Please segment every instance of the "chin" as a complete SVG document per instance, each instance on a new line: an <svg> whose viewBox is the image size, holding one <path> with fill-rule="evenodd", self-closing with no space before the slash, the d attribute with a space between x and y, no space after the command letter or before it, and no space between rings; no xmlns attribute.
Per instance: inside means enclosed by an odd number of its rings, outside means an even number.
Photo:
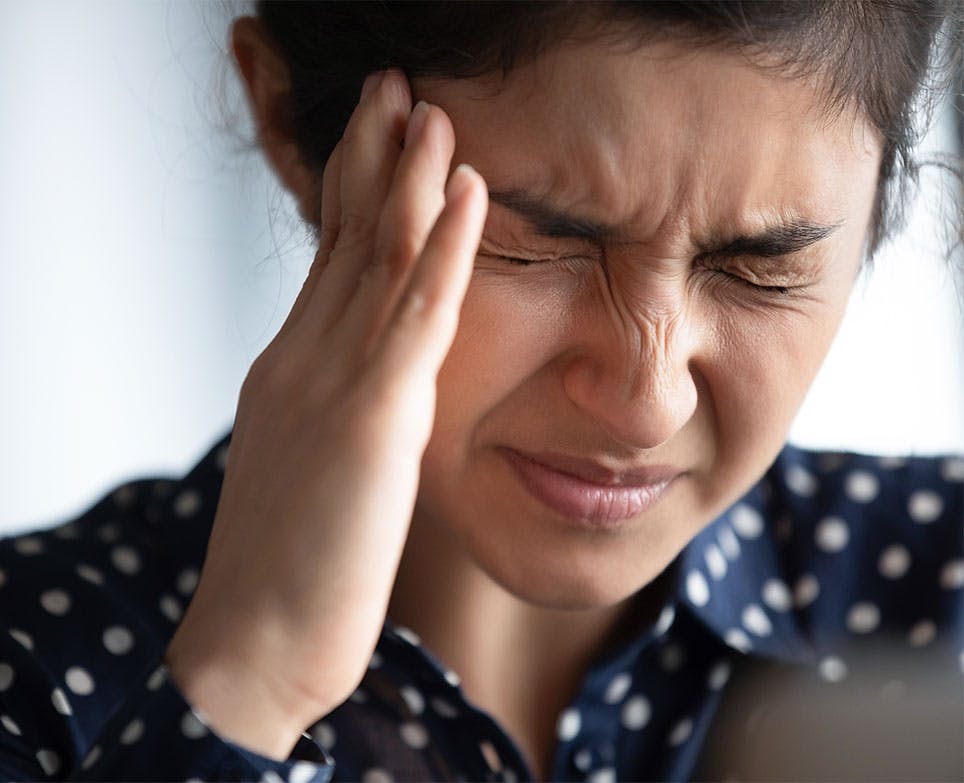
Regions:
<svg viewBox="0 0 964 783"><path fill-rule="evenodd" d="M584 611L611 607L625 600L656 578L666 564L646 564L646 569L637 567L630 574L608 562L600 562L598 558L587 558L580 562L571 552L555 561L542 552L526 560L521 549L508 553L476 553L476 562L494 582L521 601L547 610L570 611Z"/></svg>

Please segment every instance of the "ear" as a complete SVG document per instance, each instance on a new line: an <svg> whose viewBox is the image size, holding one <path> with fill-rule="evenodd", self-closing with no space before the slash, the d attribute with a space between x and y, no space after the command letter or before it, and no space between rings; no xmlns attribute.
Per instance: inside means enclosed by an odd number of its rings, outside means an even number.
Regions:
<svg viewBox="0 0 964 783"><path fill-rule="evenodd" d="M249 106L257 127L259 143L272 168L287 190L296 198L302 219L317 227L320 223L321 177L305 166L291 133L290 117L288 112L290 81L287 64L257 19L252 17L239 17L232 25L231 43L234 56L245 87Z"/></svg>

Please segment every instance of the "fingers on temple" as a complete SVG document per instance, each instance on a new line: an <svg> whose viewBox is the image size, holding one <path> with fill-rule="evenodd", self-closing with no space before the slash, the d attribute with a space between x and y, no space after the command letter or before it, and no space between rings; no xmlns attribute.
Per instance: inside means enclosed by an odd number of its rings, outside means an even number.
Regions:
<svg viewBox="0 0 964 783"><path fill-rule="evenodd" d="M428 374L434 379L455 335L460 310L471 275L486 216L488 202L485 183L481 176L467 165L461 165L453 174L446 189L446 204L434 225L414 266L381 342L377 364L388 375L384 380L388 383L408 373Z"/></svg>
<svg viewBox="0 0 964 783"><path fill-rule="evenodd" d="M411 94L406 77L397 68L386 71L380 82L364 95L349 122L342 141L344 147L340 180L340 237L347 235L350 244L357 242L364 244L373 237L380 213L391 184L411 110Z"/></svg>

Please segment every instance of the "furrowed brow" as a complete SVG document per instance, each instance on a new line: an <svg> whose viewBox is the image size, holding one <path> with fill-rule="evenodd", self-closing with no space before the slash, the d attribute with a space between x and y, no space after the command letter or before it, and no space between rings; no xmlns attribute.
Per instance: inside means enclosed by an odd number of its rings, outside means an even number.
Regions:
<svg viewBox="0 0 964 783"><path fill-rule="evenodd" d="M521 189L489 190L489 200L521 215L539 235L551 238L580 239L602 245L621 242L622 232L615 226L571 214L553 204L548 200ZM802 219L794 219L785 223L775 224L757 233L741 235L705 245L700 251L705 254L739 256L779 257L792 254L821 241L836 231L842 224L822 224Z"/></svg>
<svg viewBox="0 0 964 783"><path fill-rule="evenodd" d="M614 227L569 213L555 206L547 200L533 195L526 191L517 189L489 190L489 200L520 214L533 228L537 234L550 238L579 239L599 244L604 244L619 234Z"/></svg>
<svg viewBox="0 0 964 783"><path fill-rule="evenodd" d="M793 220L786 223L769 227L758 233L737 236L719 243L712 244L704 248L703 253L717 255L740 256L777 257L790 255L817 243L834 233L842 224L820 224L805 220Z"/></svg>

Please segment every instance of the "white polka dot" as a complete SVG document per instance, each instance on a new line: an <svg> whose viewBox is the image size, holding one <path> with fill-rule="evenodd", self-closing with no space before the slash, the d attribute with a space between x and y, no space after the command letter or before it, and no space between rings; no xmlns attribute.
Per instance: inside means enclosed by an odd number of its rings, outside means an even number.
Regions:
<svg viewBox="0 0 964 783"><path fill-rule="evenodd" d="M127 575L135 575L140 569L141 566L139 554L131 547L122 545L116 547L112 550L111 557L112 563L118 571Z"/></svg>
<svg viewBox="0 0 964 783"><path fill-rule="evenodd" d="M650 703L646 697L642 695L635 695L627 700L622 709L621 714L621 721L623 726L629 730L638 730L644 727L650 720L652 711Z"/></svg>
<svg viewBox="0 0 964 783"><path fill-rule="evenodd" d="M921 524L927 524L933 522L939 518L943 511L943 500L937 493L929 490L920 490L911 494L908 500L908 512L912 520Z"/></svg>
<svg viewBox="0 0 964 783"><path fill-rule="evenodd" d="M706 605L710 599L710 591L706 580L702 573L693 569L688 574L686 580L686 590L689 600L695 605L701 607Z"/></svg>
<svg viewBox="0 0 964 783"><path fill-rule="evenodd" d="M458 716L458 710L449 702L439 697L433 697L430 702L432 708L439 716L449 719L454 718Z"/></svg>
<svg viewBox="0 0 964 783"><path fill-rule="evenodd" d="M98 538L105 543L114 543L120 538L120 527L116 524L108 523L100 526L97 531Z"/></svg>
<svg viewBox="0 0 964 783"><path fill-rule="evenodd" d="M311 729L311 735L324 750L329 751L334 747L337 737L335 730L328 722L320 722Z"/></svg>
<svg viewBox="0 0 964 783"><path fill-rule="evenodd" d="M964 558L947 562L942 568L939 579L941 587L948 590L958 589L964 586Z"/></svg>
<svg viewBox="0 0 964 783"><path fill-rule="evenodd" d="M752 633L758 636L767 636L771 634L773 629L771 622L763 609L758 604L751 604L744 608L741 617L742 622L745 628Z"/></svg>
<svg viewBox="0 0 964 783"><path fill-rule="evenodd" d="M729 661L724 660L716 663L710 671L707 678L707 686L713 690L719 690L724 687L731 675L732 671L732 667Z"/></svg>
<svg viewBox="0 0 964 783"><path fill-rule="evenodd" d="M882 456L877 461L878 466L886 470L896 470L904 467L907 463L906 458L895 456Z"/></svg>
<svg viewBox="0 0 964 783"><path fill-rule="evenodd" d="M739 541L731 528L724 525L720 527L717 535L717 539L724 554L730 561L734 561L740 556L741 548Z"/></svg>
<svg viewBox="0 0 964 783"><path fill-rule="evenodd" d="M84 758L81 767L84 770L89 770L99 759L102 753L101 745L94 745Z"/></svg>
<svg viewBox="0 0 964 783"><path fill-rule="evenodd" d="M847 613L846 622L847 627L852 633L865 634L874 631L878 626L880 619L880 613L878 607L874 604L870 602L858 602L851 607Z"/></svg>
<svg viewBox="0 0 964 783"><path fill-rule="evenodd" d="M724 642L731 647L741 652L749 652L752 648L752 642L743 630L736 628L731 628L724 633Z"/></svg>
<svg viewBox="0 0 964 783"><path fill-rule="evenodd" d="M81 563L76 566L76 571L79 576L86 581L96 585L102 585L104 581L103 574L97 569L85 563Z"/></svg>
<svg viewBox="0 0 964 783"><path fill-rule="evenodd" d="M764 527L763 519L759 513L754 508L742 503L738 503L732 510L730 514L730 520L736 533L744 539L754 539L758 537L762 534Z"/></svg>
<svg viewBox="0 0 964 783"><path fill-rule="evenodd" d="M361 779L362 783L394 783L394 779L389 772L381 768L373 768L368 770L363 774Z"/></svg>
<svg viewBox="0 0 964 783"><path fill-rule="evenodd" d="M693 727L693 721L689 718L685 718L677 723L669 734L668 741L669 745L674 746L678 746L687 740L691 735Z"/></svg>
<svg viewBox="0 0 964 783"><path fill-rule="evenodd" d="M111 626L105 630L102 637L105 648L111 653L115 655L121 655L127 653L133 647L134 639L132 633L126 628L122 626Z"/></svg>
<svg viewBox="0 0 964 783"><path fill-rule="evenodd" d="M357 704L362 704L367 702L367 695L365 691L359 686L349 697L350 701Z"/></svg>
<svg viewBox="0 0 964 783"><path fill-rule="evenodd" d="M685 652L681 645L677 643L669 643L664 646L660 652L659 657L660 666L666 671L676 671L681 668L685 659Z"/></svg>
<svg viewBox="0 0 964 783"><path fill-rule="evenodd" d="M908 550L903 546L899 544L894 544L884 549L878 560L878 569L881 575L889 579L899 579L906 573L909 568L911 559Z"/></svg>
<svg viewBox="0 0 964 783"><path fill-rule="evenodd" d="M581 716L578 710L574 708L568 708L558 717L556 729L558 738L562 741L570 741L578 734L581 727Z"/></svg>
<svg viewBox="0 0 964 783"><path fill-rule="evenodd" d="M215 456L215 464L222 473L225 470L227 463L229 451L229 443L219 448Z"/></svg>
<svg viewBox="0 0 964 783"><path fill-rule="evenodd" d="M174 596L169 594L164 594L159 601L159 607L162 614L169 620L175 623L179 622L182 616L182 609L180 604Z"/></svg>
<svg viewBox="0 0 964 783"><path fill-rule="evenodd" d="M194 711L189 710L183 714L180 723L180 729L182 734L189 739L198 739L205 736L208 730L204 723Z"/></svg>
<svg viewBox="0 0 964 783"><path fill-rule="evenodd" d="M819 583L813 574L805 574L799 578L794 587L794 603L799 608L804 608L813 602L819 594L820 590Z"/></svg>
<svg viewBox="0 0 964 783"><path fill-rule="evenodd" d="M261 776L258 783L285 783L284 779L276 772L272 770L266 770Z"/></svg>
<svg viewBox="0 0 964 783"><path fill-rule="evenodd" d="M119 508L124 509L130 507L136 499L136 489L131 485L124 485L115 490L112 494L112 499Z"/></svg>
<svg viewBox="0 0 964 783"><path fill-rule="evenodd" d="M60 761L59 757L53 750L42 748L37 751L36 756L38 762L46 775L51 776L55 775L60 770Z"/></svg>
<svg viewBox="0 0 964 783"><path fill-rule="evenodd" d="M823 551L829 553L836 553L841 551L847 546L850 536L849 529L846 522L838 517L827 517L819 522L815 530L815 540L818 547Z"/></svg>
<svg viewBox="0 0 964 783"><path fill-rule="evenodd" d="M632 684L632 678L630 674L626 672L621 672L612 678L607 686L604 695L604 701L610 704L615 704L622 701Z"/></svg>
<svg viewBox="0 0 964 783"><path fill-rule="evenodd" d="M21 736L21 731L17 723L8 715L0 715L0 724L10 733L16 736Z"/></svg>
<svg viewBox="0 0 964 783"><path fill-rule="evenodd" d="M28 650L33 650L34 645L32 637L26 632L20 629L13 628L9 630L9 635Z"/></svg>
<svg viewBox="0 0 964 783"><path fill-rule="evenodd" d="M940 470L942 478L946 481L951 482L964 482L964 459L958 458L949 458L942 462Z"/></svg>
<svg viewBox="0 0 964 783"><path fill-rule="evenodd" d="M62 540L77 540L80 536L80 526L75 522L71 522L58 527L53 530L53 535Z"/></svg>
<svg viewBox="0 0 964 783"><path fill-rule="evenodd" d="M53 589L45 591L41 594L40 599L41 606L49 613L60 617L69 611L71 604L71 600L69 595L65 591L57 589Z"/></svg>
<svg viewBox="0 0 964 783"><path fill-rule="evenodd" d="M617 779L616 770L611 767L603 767L594 771L586 777L586 783L616 783Z"/></svg>
<svg viewBox="0 0 964 783"><path fill-rule="evenodd" d="M181 571L176 580L176 588L179 593L186 596L192 595L196 589L199 577L197 569L193 568L189 568Z"/></svg>
<svg viewBox="0 0 964 783"><path fill-rule="evenodd" d="M150 675L146 683L147 690L156 691L163 685L167 677L167 671L165 666L161 665Z"/></svg>
<svg viewBox="0 0 964 783"><path fill-rule="evenodd" d="M847 666L839 657L831 656L823 659L819 662L818 667L820 675L825 681L833 683L842 681L847 675Z"/></svg>
<svg viewBox="0 0 964 783"><path fill-rule="evenodd" d="M131 745L137 742L143 736L144 730L144 721L136 717L125 727L120 736L120 742L125 745Z"/></svg>
<svg viewBox="0 0 964 783"><path fill-rule="evenodd" d="M307 783L315 776L316 765L310 763L305 761L298 761L291 768L288 778L288 783Z"/></svg>
<svg viewBox="0 0 964 783"><path fill-rule="evenodd" d="M518 783L518 776L514 770L510 768L503 768L502 773L503 783Z"/></svg>
<svg viewBox="0 0 964 783"><path fill-rule="evenodd" d="M934 640L937 630L935 623L929 620L922 620L915 624L910 630L908 634L908 643L913 647L924 647Z"/></svg>
<svg viewBox="0 0 964 783"><path fill-rule="evenodd" d="M828 452L820 455L819 460L819 468L822 473L830 473L836 471L845 464L846 458L843 454L834 452Z"/></svg>
<svg viewBox="0 0 964 783"><path fill-rule="evenodd" d="M428 745L429 737L427 730L420 722L412 721L408 721L401 724L399 728L400 735L405 744L414 749L421 749Z"/></svg>
<svg viewBox="0 0 964 783"><path fill-rule="evenodd" d="M879 481L873 474L863 470L855 470L848 475L845 481L845 491L848 497L855 502L862 503L868 503L874 499L877 495L879 490Z"/></svg>
<svg viewBox="0 0 964 783"><path fill-rule="evenodd" d="M201 507L202 499L200 493L193 489L187 489L178 494L173 503L174 514L180 518L187 518L195 515Z"/></svg>
<svg viewBox="0 0 964 783"><path fill-rule="evenodd" d="M372 653L368 666L368 668L372 669L376 669L382 667L383 660L381 655L377 650Z"/></svg>
<svg viewBox="0 0 964 783"><path fill-rule="evenodd" d="M573 760L574 765L583 772L587 772L592 763L592 754L590 750L583 748L574 755Z"/></svg>
<svg viewBox="0 0 964 783"><path fill-rule="evenodd" d="M455 688L459 687L461 683L461 679L455 671L447 668L444 672L444 678L451 686Z"/></svg>
<svg viewBox="0 0 964 783"><path fill-rule="evenodd" d="M10 664L4 662L0 662L0 692L6 691L10 687L14 680L15 676L14 670Z"/></svg>
<svg viewBox="0 0 964 783"><path fill-rule="evenodd" d="M709 572L712 578L718 581L725 577L727 570L727 562L722 552L716 544L710 544L706 549L704 553L704 558Z"/></svg>
<svg viewBox="0 0 964 783"><path fill-rule="evenodd" d="M93 679L87 670L78 666L73 666L68 669L65 674L65 680L67 685L70 690L79 695L89 695L94 691L95 687Z"/></svg>
<svg viewBox="0 0 964 783"><path fill-rule="evenodd" d="M421 646L421 640L417 634L409 628L402 626L395 626L395 630L397 635L410 644L414 646Z"/></svg>
<svg viewBox="0 0 964 783"><path fill-rule="evenodd" d="M410 712L415 715L421 714L424 709L424 699L421 693L415 688L411 686L402 686L398 691L405 702Z"/></svg>
<svg viewBox="0 0 964 783"><path fill-rule="evenodd" d="M654 634L659 638L668 632L675 619L675 607L672 605L666 605L663 608L654 626Z"/></svg>
<svg viewBox="0 0 964 783"><path fill-rule="evenodd" d="M24 556L31 556L43 553L45 550L45 546L42 540L33 536L26 536L15 539L13 543L13 547L15 551Z"/></svg>
<svg viewBox="0 0 964 783"><path fill-rule="evenodd" d="M786 583L779 579L772 578L763 583L761 594L764 604L774 611L783 612L788 611L792 606L793 601L791 593Z"/></svg>
<svg viewBox="0 0 964 783"><path fill-rule="evenodd" d="M811 497L815 495L819 487L819 483L813 474L801 466L797 465L791 465L786 472L785 477L786 482L791 491L800 496L805 497Z"/></svg>
<svg viewBox="0 0 964 783"><path fill-rule="evenodd" d="M499 772L502 767L502 761L494 745L489 740L482 740L479 744L479 748L485 760L489 770Z"/></svg>
<svg viewBox="0 0 964 783"><path fill-rule="evenodd" d="M65 693L62 689L58 687L53 690L51 694L51 701L56 711L60 714L67 716L72 715L72 709Z"/></svg>

